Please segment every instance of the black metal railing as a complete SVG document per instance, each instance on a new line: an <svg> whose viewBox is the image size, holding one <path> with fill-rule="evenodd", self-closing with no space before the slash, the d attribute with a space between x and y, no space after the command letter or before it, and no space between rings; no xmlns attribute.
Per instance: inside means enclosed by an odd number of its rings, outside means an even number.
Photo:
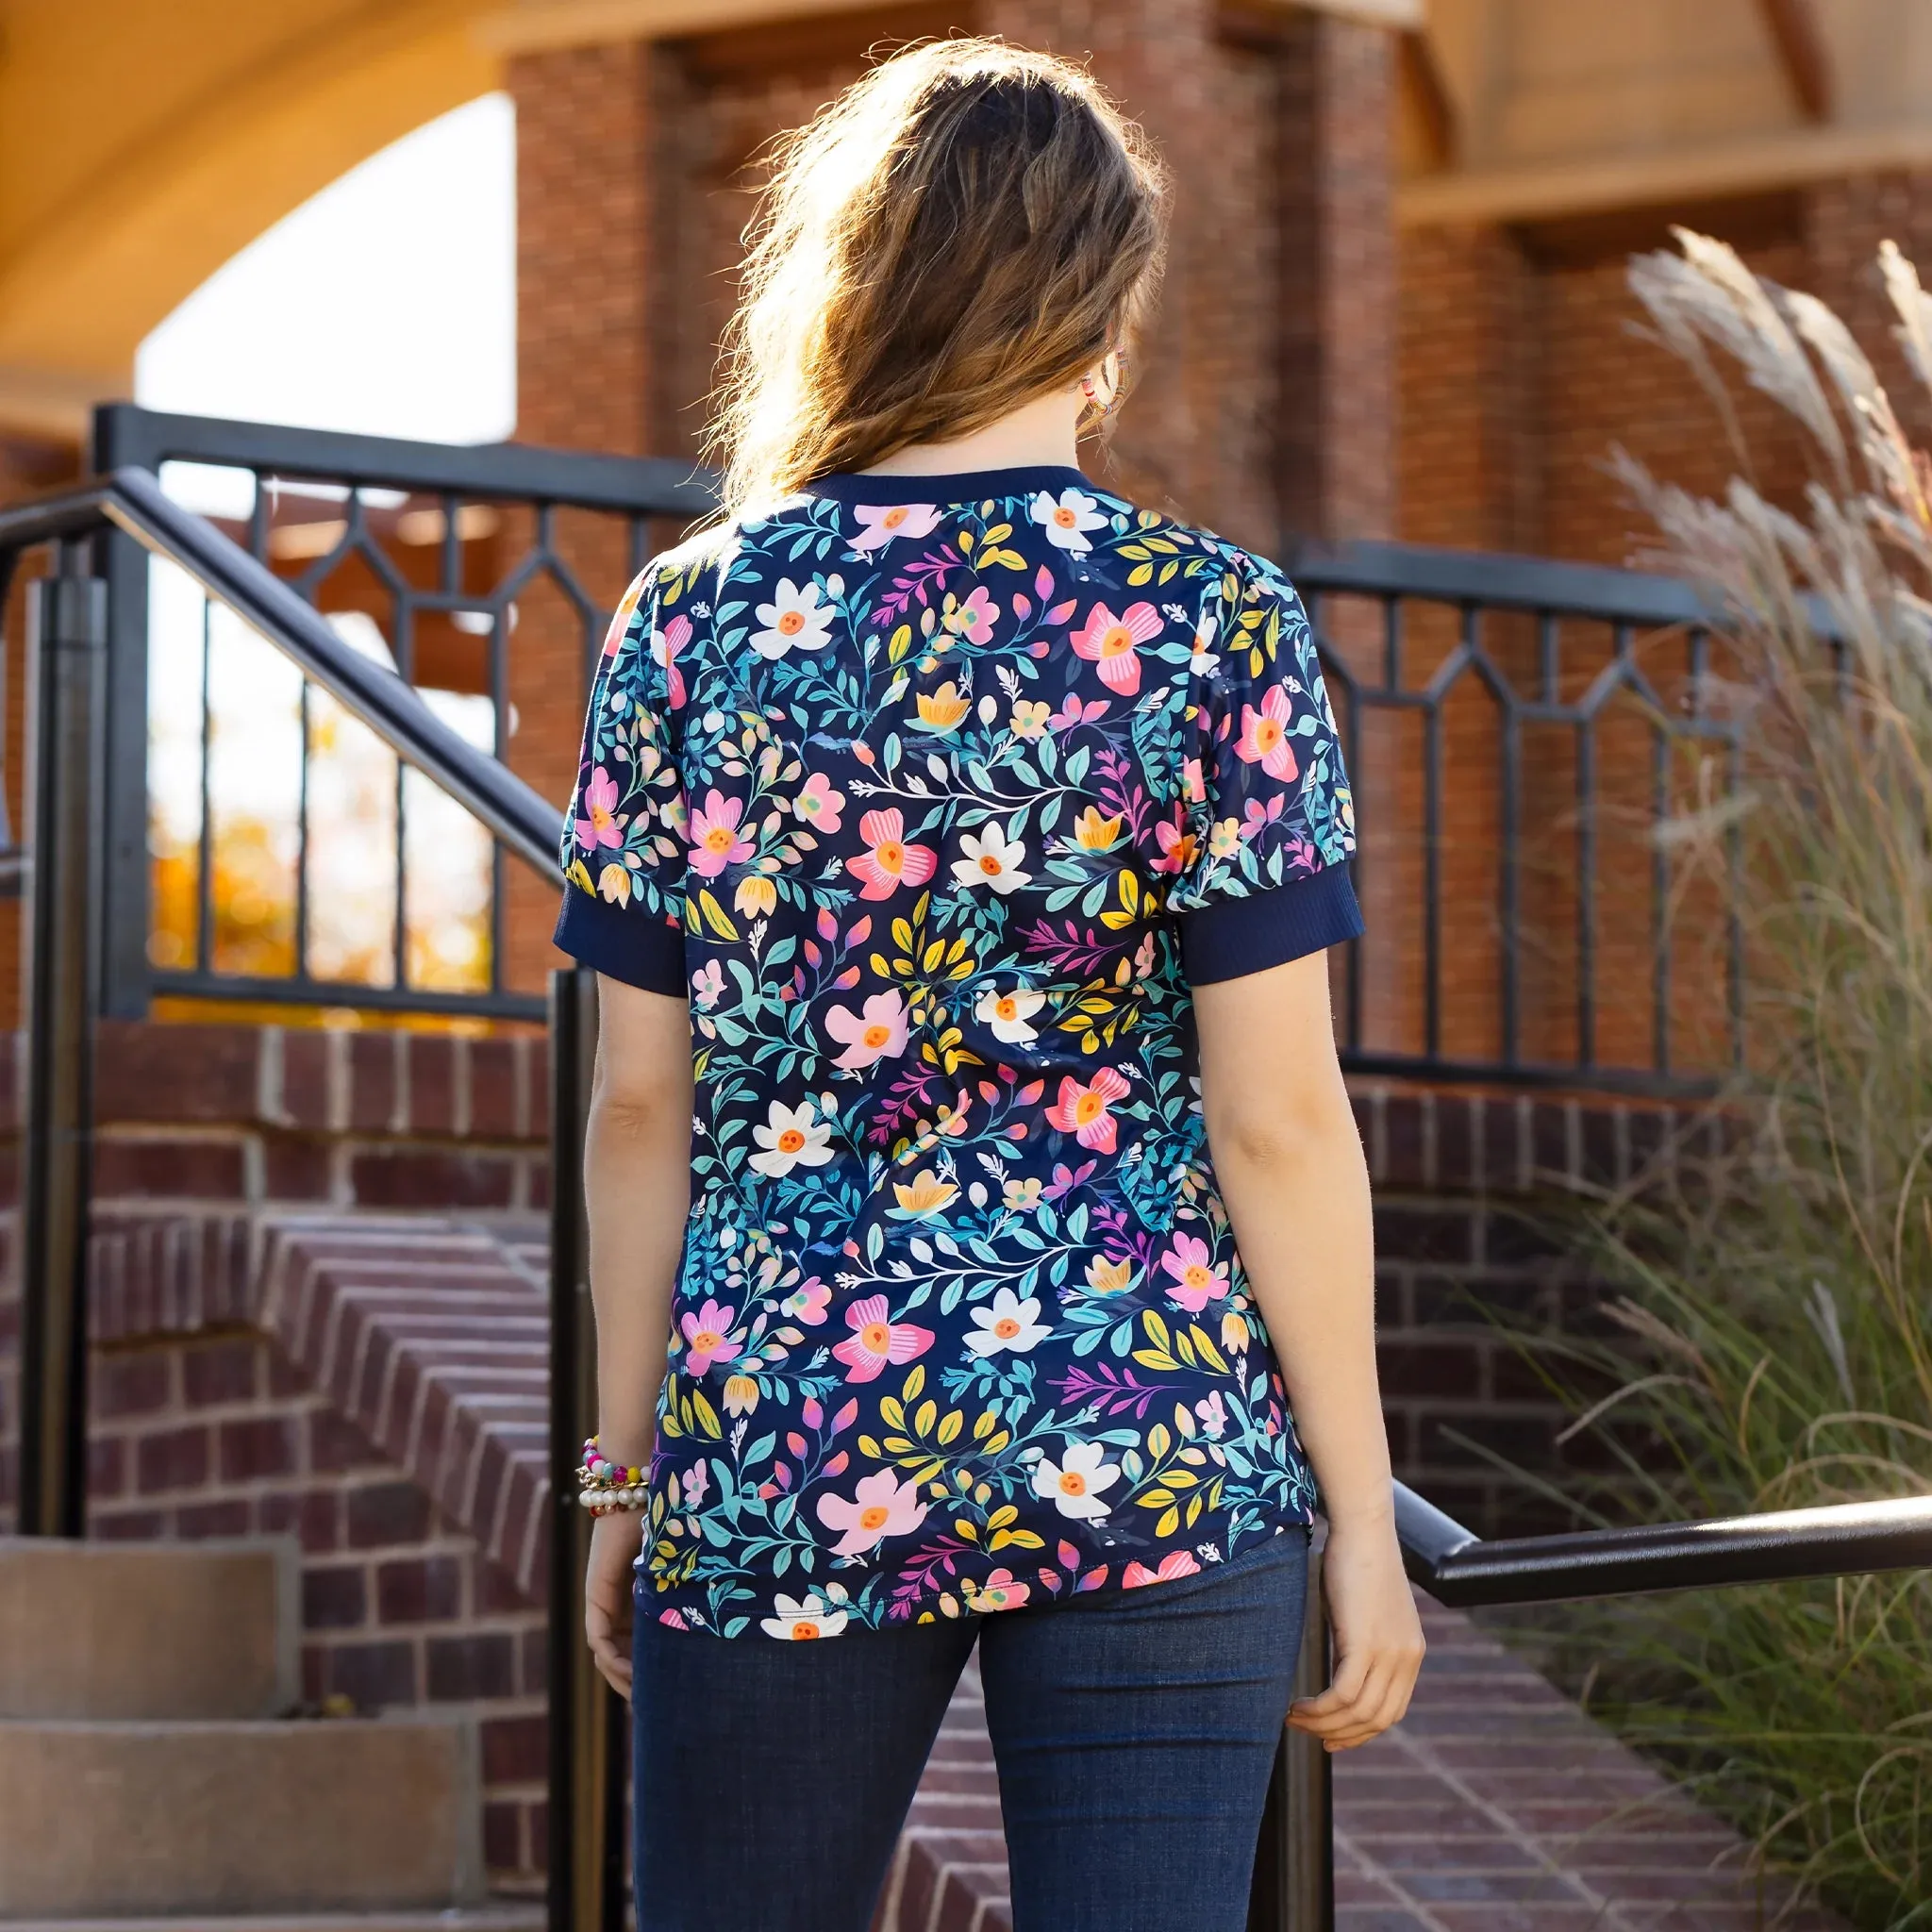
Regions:
<svg viewBox="0 0 1932 1932"><path fill-rule="evenodd" d="M542 1018L541 993L508 982L503 847L466 829L375 733L346 724L306 669L266 691L260 668L275 659L231 598L197 582L165 553L110 540L103 564L108 587L107 855L108 899L102 948L106 1012L140 1014L155 996ZM461 724L477 749L541 772L558 760L514 760L520 707L554 688L559 658L587 683L610 609L649 552L715 502L708 481L683 464L510 445L457 447L164 414L118 404L95 414L94 464L102 475L145 471L208 509L209 522L359 647ZM251 794L238 807L215 781L232 770ZM512 651L518 628L541 647ZM334 890L317 872L334 858Z"/></svg>
<svg viewBox="0 0 1932 1932"><path fill-rule="evenodd" d="M1721 890L1698 891L1673 859L1668 825L1688 805L1736 792L1740 746L1709 609L1691 587L1666 576L1533 558L1363 541L1337 547L1291 546L1288 564L1310 611L1363 826L1356 869L1370 937L1347 949L1341 1039L1349 1070L1387 1075L1695 1095L1742 1055L1743 935L1738 916L1735 836Z"/></svg>

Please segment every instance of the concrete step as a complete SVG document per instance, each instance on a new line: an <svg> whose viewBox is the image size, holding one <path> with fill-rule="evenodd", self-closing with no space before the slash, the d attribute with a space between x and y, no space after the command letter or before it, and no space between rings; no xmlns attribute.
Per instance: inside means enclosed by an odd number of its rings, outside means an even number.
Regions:
<svg viewBox="0 0 1932 1932"><path fill-rule="evenodd" d="M299 1696L299 1554L292 1541L210 1541L187 1545L109 1543L0 1538L0 1720L212 1720L268 1717L291 1707Z"/></svg>
<svg viewBox="0 0 1932 1932"><path fill-rule="evenodd" d="M472 1907L451 1907L437 1911L375 1911L348 1914L198 1915L192 1921L172 1917L5 1920L5 1932L544 1932L548 1918L541 1903L503 1901Z"/></svg>
<svg viewBox="0 0 1932 1932"><path fill-rule="evenodd" d="M0 1722L0 1919L317 1913L479 1905L483 1897L477 1740L472 1721L413 1718L242 1724Z"/></svg>

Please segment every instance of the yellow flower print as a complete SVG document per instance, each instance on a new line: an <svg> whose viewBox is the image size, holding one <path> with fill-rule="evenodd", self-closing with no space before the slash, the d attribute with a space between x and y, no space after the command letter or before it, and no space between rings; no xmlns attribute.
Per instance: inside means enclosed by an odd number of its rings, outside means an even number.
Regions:
<svg viewBox="0 0 1932 1932"><path fill-rule="evenodd" d="M948 733L955 729L967 715L971 708L970 699L960 694L953 681L948 680L932 692L919 694L916 701L921 726L937 733Z"/></svg>
<svg viewBox="0 0 1932 1932"><path fill-rule="evenodd" d="M1014 703L1009 727L1015 735L1024 740L1034 740L1045 734L1051 713L1051 707L1043 701L1020 700Z"/></svg>
<svg viewBox="0 0 1932 1932"><path fill-rule="evenodd" d="M755 874L741 879L734 895L734 908L742 917L769 916L775 908L777 895L774 882L768 878Z"/></svg>
<svg viewBox="0 0 1932 1932"><path fill-rule="evenodd" d="M899 1204L898 1218L923 1218L940 1212L959 1191L955 1184L943 1181L932 1170L920 1170L909 1186L895 1183L893 1191Z"/></svg>
<svg viewBox="0 0 1932 1932"><path fill-rule="evenodd" d="M1023 1179L1010 1178L1006 1182L1003 1191L1003 1204L1008 1211L1017 1213L1029 1211L1039 1204L1042 1191L1043 1184L1040 1178L1030 1176Z"/></svg>
<svg viewBox="0 0 1932 1932"><path fill-rule="evenodd" d="M724 1390L724 1402L727 1412L734 1416L748 1414L755 1409L759 1399L759 1392L757 1382L749 1376L734 1375L726 1379Z"/></svg>
<svg viewBox="0 0 1932 1932"><path fill-rule="evenodd" d="M1121 814L1103 816L1096 807L1089 806L1074 822L1074 830L1075 839L1080 847L1089 851L1103 852L1109 850L1119 840L1122 823Z"/></svg>
<svg viewBox="0 0 1932 1932"><path fill-rule="evenodd" d="M1086 1271L1087 1285L1094 1293L1108 1294L1124 1291L1131 1285L1135 1272L1131 1259L1126 1257L1112 1258L1093 1257Z"/></svg>
<svg viewBox="0 0 1932 1932"><path fill-rule="evenodd" d="M1222 1320L1222 1341L1224 1348L1233 1354L1245 1354L1250 1344L1250 1335L1248 1325L1242 1314L1234 1310L1224 1312Z"/></svg>
<svg viewBox="0 0 1932 1932"><path fill-rule="evenodd" d="M1225 858L1235 853L1240 847L1240 822L1231 817L1215 822L1210 836L1210 853L1217 858Z"/></svg>
<svg viewBox="0 0 1932 1932"><path fill-rule="evenodd" d="M581 858L573 858L567 870L566 875L571 883L586 893L594 893L596 889L589 872Z"/></svg>
<svg viewBox="0 0 1932 1932"><path fill-rule="evenodd" d="M630 876L624 866L614 862L606 865L598 876L598 891L606 901L619 905L628 904L631 888Z"/></svg>

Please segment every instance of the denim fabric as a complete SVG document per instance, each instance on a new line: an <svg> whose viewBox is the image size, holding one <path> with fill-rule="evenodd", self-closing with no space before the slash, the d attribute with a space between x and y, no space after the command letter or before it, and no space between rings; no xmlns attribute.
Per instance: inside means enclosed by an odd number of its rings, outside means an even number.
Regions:
<svg viewBox="0 0 1932 1932"><path fill-rule="evenodd" d="M639 1932L865 1932L939 1724L976 1637L1009 1854L1014 1932L1243 1932L1260 1814L1299 1647L1307 1576L1307 1535L1293 1528L1235 1560L1168 1583L835 1641L719 1645L663 1625L640 1606L635 1637L636 1859Z"/></svg>

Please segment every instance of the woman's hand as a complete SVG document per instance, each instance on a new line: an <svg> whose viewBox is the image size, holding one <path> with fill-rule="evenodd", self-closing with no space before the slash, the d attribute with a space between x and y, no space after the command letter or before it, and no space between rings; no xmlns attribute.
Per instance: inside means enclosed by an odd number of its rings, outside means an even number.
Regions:
<svg viewBox="0 0 1932 1932"><path fill-rule="evenodd" d="M632 1681L631 1638L633 1616L633 1565L641 1550L643 1518L640 1511L615 1511L593 1520L585 1588L585 1634L599 1673L628 1703Z"/></svg>
<svg viewBox="0 0 1932 1932"><path fill-rule="evenodd" d="M1322 1574L1335 1646L1336 1665L1331 1686L1316 1697L1297 1701L1290 1709L1289 1724L1321 1739L1329 1753L1355 1748L1399 1722L1406 1712L1424 1654L1424 1637L1411 1589L1405 1574L1391 1518L1355 1524L1331 1524L1322 1560Z"/></svg>

